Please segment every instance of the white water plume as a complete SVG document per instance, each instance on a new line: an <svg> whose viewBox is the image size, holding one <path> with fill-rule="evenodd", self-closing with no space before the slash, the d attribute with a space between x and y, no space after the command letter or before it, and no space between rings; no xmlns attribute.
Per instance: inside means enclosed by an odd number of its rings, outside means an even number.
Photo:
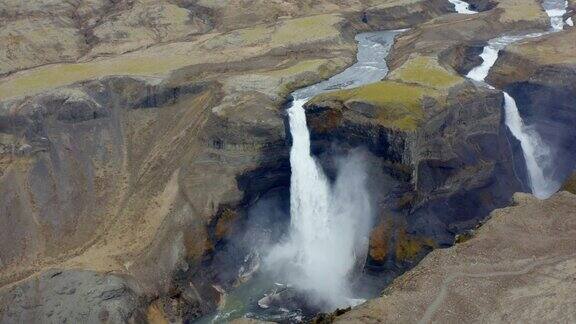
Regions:
<svg viewBox="0 0 576 324"><path fill-rule="evenodd" d="M307 99L293 101L292 107L288 110L293 144L290 155L292 169L290 195L291 209L291 227L288 241L274 248L267 259L267 263L271 268L281 269L289 283L312 297L315 304L329 311L337 307L349 306L358 302L353 298L349 283L349 276L355 267L356 262L366 257L367 244L372 214L372 210L366 185L367 177L362 159L352 154L337 163L338 175L335 183L331 184L310 151L310 138L303 106Z"/></svg>
<svg viewBox="0 0 576 324"><path fill-rule="evenodd" d="M449 2L453 4L456 12L462 14L475 14L478 12L469 9L470 5L466 2L461 0L449 0Z"/></svg>

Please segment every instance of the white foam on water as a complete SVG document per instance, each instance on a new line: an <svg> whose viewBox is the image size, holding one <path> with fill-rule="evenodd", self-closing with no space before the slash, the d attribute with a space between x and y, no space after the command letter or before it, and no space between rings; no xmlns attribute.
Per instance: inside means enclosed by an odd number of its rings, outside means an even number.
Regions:
<svg viewBox="0 0 576 324"><path fill-rule="evenodd" d="M483 48L483 51L480 56L483 60L481 64L470 71L466 76L471 79L476 81L483 82L488 75L490 69L495 63L498 57L498 54L500 50L499 48L488 45Z"/></svg>
<svg viewBox="0 0 576 324"><path fill-rule="evenodd" d="M563 16L567 13L568 2L567 0L561 1L563 0L545 0L542 4L547 14L550 18L551 27L553 31L559 31L563 30L565 22Z"/></svg>
<svg viewBox="0 0 576 324"><path fill-rule="evenodd" d="M475 14L478 12L469 9L470 5L466 2L461 0L448 0L449 2L453 4L456 12L462 14Z"/></svg>

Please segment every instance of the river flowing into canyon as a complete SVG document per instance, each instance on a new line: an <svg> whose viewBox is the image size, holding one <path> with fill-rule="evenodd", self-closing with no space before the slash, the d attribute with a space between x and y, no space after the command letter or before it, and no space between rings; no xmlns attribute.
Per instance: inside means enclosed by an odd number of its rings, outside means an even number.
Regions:
<svg viewBox="0 0 576 324"><path fill-rule="evenodd" d="M526 165L531 190L534 195L541 199L548 198L559 189L560 183L552 178L546 170L554 167L549 146L542 139L533 126L524 123L515 100L511 95L504 91L504 98L505 122L511 133L520 143ZM484 82L498 58L499 52L512 43L531 38L539 37L549 33L558 32L564 29L563 15L566 13L567 1L545 0L543 6L550 18L551 30L547 32L524 34L526 35L503 36L490 40L480 56L483 62L468 73L467 77L475 81Z"/></svg>

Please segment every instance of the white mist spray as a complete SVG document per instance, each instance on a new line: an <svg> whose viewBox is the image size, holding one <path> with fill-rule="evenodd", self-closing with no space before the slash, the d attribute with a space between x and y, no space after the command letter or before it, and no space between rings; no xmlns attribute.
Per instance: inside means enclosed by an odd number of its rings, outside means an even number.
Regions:
<svg viewBox="0 0 576 324"><path fill-rule="evenodd" d="M349 284L349 277L357 261L365 258L372 213L366 183L367 177L362 159L352 154L337 163L338 175L336 181L333 185L329 182L321 167L310 153L310 138L303 106L306 100L295 100L288 112L293 143L290 155L292 172L290 193L291 211L291 226L288 241L274 248L267 259L269 266L282 269L289 283L310 296L317 305L328 310L355 304L360 301L353 299Z"/></svg>
<svg viewBox="0 0 576 324"><path fill-rule="evenodd" d="M328 180L322 168L311 154L310 145L310 135L306 123L306 116L303 106L309 98L319 93L336 89L349 88L381 80L389 72L385 60L395 35L402 31L386 31L360 34L355 38L359 41L357 63L329 79L312 86L297 91L292 95L296 99L288 110L290 129L293 141L290 156L292 174L290 191L291 213L291 225L287 240L273 248L265 259L267 269L280 275L280 280L284 280L313 300L307 300L326 311L330 311L336 308L354 305L362 301L354 298L350 283L351 278L365 260L368 248L368 239L373 217L369 191L367 187L366 158L357 152L352 152L346 156L336 160L336 178L334 184Z"/></svg>

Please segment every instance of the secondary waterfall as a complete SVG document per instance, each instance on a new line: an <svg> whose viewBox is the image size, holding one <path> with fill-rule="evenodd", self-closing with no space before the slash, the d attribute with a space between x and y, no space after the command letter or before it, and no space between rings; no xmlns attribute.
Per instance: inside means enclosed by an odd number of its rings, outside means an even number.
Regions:
<svg viewBox="0 0 576 324"><path fill-rule="evenodd" d="M449 2L453 4L457 13L464 14L475 14L478 12L469 9L470 5L466 2L461 0L449 0Z"/></svg>
<svg viewBox="0 0 576 324"><path fill-rule="evenodd" d="M313 303L327 311L356 304L362 301L355 296L350 285L350 278L358 263L362 263L366 257L372 214L370 194L366 187L367 177L363 159L353 154L341 158L336 161L336 181L330 181L311 152L310 134L307 126L304 105L312 96L329 90L347 88L377 81L385 77L388 71L385 59L395 36L399 31L367 33L357 35L358 45L357 63L332 78L312 86L293 92L294 100L288 110L292 146L290 154L291 171L290 202L291 225L287 240L274 247L265 261L268 267L283 274L283 279L289 284L311 297Z"/></svg>
<svg viewBox="0 0 576 324"><path fill-rule="evenodd" d="M515 100L508 93L504 91L504 99L505 121L507 126L515 138L520 142L526 164L527 171L532 192L535 196L541 199L548 198L559 189L560 184L549 177L545 174L545 170L551 166L551 155L548 147L541 138L539 134L531 127L525 124L521 117ZM483 60L481 64L470 71L467 75L468 78L481 82L485 82L490 70L498 59L499 52L507 46L517 41L525 39L543 36L547 33L532 33L530 34L515 36L503 36L490 40L483 50L480 56ZM564 27L563 15L566 11L567 1L547 0L542 4L550 18L552 30L548 33L553 32L561 31Z"/></svg>
<svg viewBox="0 0 576 324"><path fill-rule="evenodd" d="M544 173L544 169L550 162L550 153L547 145L543 143L539 135L532 129L525 125L520 115L515 101L508 93L504 92L505 105L504 103L506 123L512 134L520 141L530 180L531 187L534 195L540 199L544 199L549 197L558 190L559 184L551 179L546 177Z"/></svg>
<svg viewBox="0 0 576 324"><path fill-rule="evenodd" d="M563 30L565 23L563 19L564 14L566 14L568 5L568 0L544 0L542 4L548 16L550 17L552 29L555 31L559 31ZM572 25L572 21L571 19L566 22L568 25Z"/></svg>

